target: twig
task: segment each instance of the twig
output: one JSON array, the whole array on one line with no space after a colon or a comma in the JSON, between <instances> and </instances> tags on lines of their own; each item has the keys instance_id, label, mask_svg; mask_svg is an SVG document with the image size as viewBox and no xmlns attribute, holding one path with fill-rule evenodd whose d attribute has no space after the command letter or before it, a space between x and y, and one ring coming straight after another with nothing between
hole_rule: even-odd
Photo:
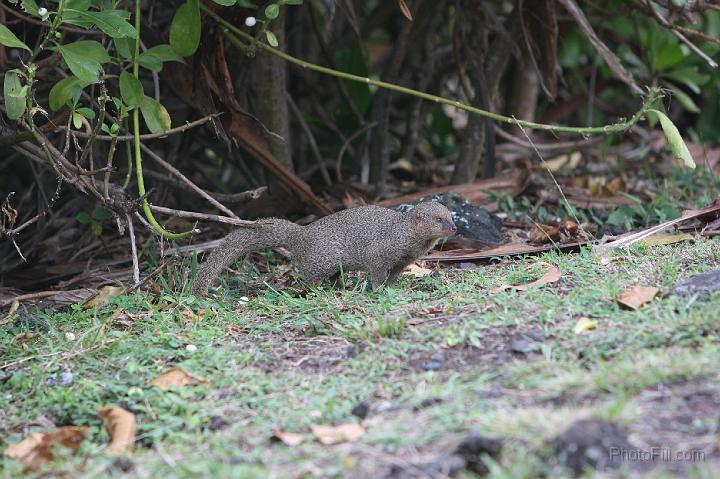
<instances>
[{"instance_id":1,"label":"twig","mask_svg":"<svg viewBox=\"0 0 720 479\"><path fill-rule=\"evenodd\" d=\"M661 13L657 11L653 5L651 0L646 0L645 3L647 8L655 18L661 26L670 30L680 41L684 43L701 58L712 68L717 68L718 64L685 36L681 31L688 33L693 32L694 34L703 33L677 26L671 23L663 17ZM702 38L720 45L720 40L704 35Z\"/></svg>"},{"instance_id":2,"label":"twig","mask_svg":"<svg viewBox=\"0 0 720 479\"><path fill-rule=\"evenodd\" d=\"M300 110L290 95L286 91L286 97L291 110L295 115L303 130L306 135L309 144L314 157L321 172L323 179L327 185L331 185L332 183L328 172L314 136Z\"/></svg>"},{"instance_id":3,"label":"twig","mask_svg":"<svg viewBox=\"0 0 720 479\"><path fill-rule=\"evenodd\" d=\"M177 127L158 133L146 134L140 135L140 140L147 140L160 138L164 138L171 135L183 132L207 122L213 118L220 116L222 113L214 113L192 122L187 123L183 126ZM94 139L104 141L112 141L114 138L118 141L128 141L134 139L134 135L121 135L117 136L97 135ZM83 132L75 132L75 135L82 138L87 138L89 135ZM67 128L63 126L60 126L56 129L61 130Z\"/></svg>"},{"instance_id":4,"label":"twig","mask_svg":"<svg viewBox=\"0 0 720 479\"><path fill-rule=\"evenodd\" d=\"M528 142L516 137L501 128L495 124L494 129L496 134L514 144L530 149L535 149L547 151L568 149L572 149L585 146L591 146L603 140L603 137L598 137L591 139L587 139L572 141L540 144Z\"/></svg>"},{"instance_id":5,"label":"twig","mask_svg":"<svg viewBox=\"0 0 720 479\"><path fill-rule=\"evenodd\" d=\"M231 217L239 220L239 218L229 209L216 200L202 189L197 186L177 169L164 160L150 149L150 148L142 144L141 149L152 159L158 163L192 188L192 190L204 198L214 206Z\"/></svg>"},{"instance_id":6,"label":"twig","mask_svg":"<svg viewBox=\"0 0 720 479\"><path fill-rule=\"evenodd\" d=\"M254 221L242 220L238 218L232 218L224 216L178 210L159 206L151 205L150 208L154 211L163 214L171 215L184 218L208 221L217 222L239 226L255 226L258 224Z\"/></svg>"},{"instance_id":7,"label":"twig","mask_svg":"<svg viewBox=\"0 0 720 479\"><path fill-rule=\"evenodd\" d=\"M375 122L370 122L372 123L367 123L361 128L355 132L349 137L345 141L342 146L338 154L336 161L336 177L338 182L342 182L342 175L341 170L343 157L345 152L351 143L358 137L378 124Z\"/></svg>"},{"instance_id":8,"label":"twig","mask_svg":"<svg viewBox=\"0 0 720 479\"><path fill-rule=\"evenodd\" d=\"M250 41L264 50L300 67L329 75L367 84L436 102L449 105L465 111L498 121L510 124L516 124L525 128L569 133L590 134L603 134L626 131L637 123L651 106L661 95L660 90L656 88L650 90L645 102L637 112L627 121L596 127L575 127L544 124L521 120L495 113L468 105L463 103L394 84L343 72L320 66L297 58L261 42L255 42L251 36L222 18L202 3L200 8L209 16L213 18L224 27L223 33L237 42L242 43L237 37ZM560 0L566 2L570 0ZM639 87L635 86L639 92Z\"/></svg>"},{"instance_id":9,"label":"twig","mask_svg":"<svg viewBox=\"0 0 720 479\"><path fill-rule=\"evenodd\" d=\"M127 219L129 238L130 236L132 258L133 268L133 273L134 285L137 286L140 280L139 277L139 265L138 261L136 245L133 222L132 221L132 216L128 213L126 213L126 221Z\"/></svg>"},{"instance_id":10,"label":"twig","mask_svg":"<svg viewBox=\"0 0 720 479\"><path fill-rule=\"evenodd\" d=\"M158 267L151 272L138 283L132 286L128 290L128 295L134 292L144 285L148 281L159 273L167 267L171 263L166 261Z\"/></svg>"}]
</instances>

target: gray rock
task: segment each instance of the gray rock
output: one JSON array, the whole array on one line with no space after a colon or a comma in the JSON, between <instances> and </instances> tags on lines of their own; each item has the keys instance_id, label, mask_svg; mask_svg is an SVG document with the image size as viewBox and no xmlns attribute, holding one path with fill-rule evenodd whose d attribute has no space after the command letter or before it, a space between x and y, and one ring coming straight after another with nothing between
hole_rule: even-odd
<instances>
[{"instance_id":1,"label":"gray rock","mask_svg":"<svg viewBox=\"0 0 720 479\"><path fill-rule=\"evenodd\" d=\"M720 270L715 270L709 272L698 274L676 284L672 289L670 294L680 296L685 296L706 295L715 292L720 292Z\"/></svg>"},{"instance_id":2,"label":"gray rock","mask_svg":"<svg viewBox=\"0 0 720 479\"><path fill-rule=\"evenodd\" d=\"M439 202L447 207L451 212L452 218L458 229L455 236L467 238L491 244L497 244L503 242L502 225L502 220L482 207L471 203L466 199L457 193L449 192L424 197L411 204L399 205L396 209L400 211L409 211L418 203L429 201Z\"/></svg>"}]
</instances>

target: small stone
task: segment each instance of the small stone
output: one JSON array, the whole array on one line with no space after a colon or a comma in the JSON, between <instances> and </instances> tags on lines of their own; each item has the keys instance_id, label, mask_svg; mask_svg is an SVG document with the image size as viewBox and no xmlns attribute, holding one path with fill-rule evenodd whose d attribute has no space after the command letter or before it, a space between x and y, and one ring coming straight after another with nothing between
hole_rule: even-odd
<instances>
[{"instance_id":1,"label":"small stone","mask_svg":"<svg viewBox=\"0 0 720 479\"><path fill-rule=\"evenodd\" d=\"M351 413L355 416L361 419L365 419L367 417L370 407L370 403L367 399L359 402L352 408Z\"/></svg>"},{"instance_id":2,"label":"small stone","mask_svg":"<svg viewBox=\"0 0 720 479\"><path fill-rule=\"evenodd\" d=\"M425 371L435 371L439 370L442 366L442 364L438 362L432 361L430 361L423 364L422 367Z\"/></svg>"},{"instance_id":3,"label":"small stone","mask_svg":"<svg viewBox=\"0 0 720 479\"><path fill-rule=\"evenodd\" d=\"M134 462L130 458L126 457L118 457L112 463L113 467L125 473L129 473L133 470L135 466Z\"/></svg>"},{"instance_id":4,"label":"small stone","mask_svg":"<svg viewBox=\"0 0 720 479\"><path fill-rule=\"evenodd\" d=\"M74 380L74 374L70 371L63 371L60 375L60 384L63 386L68 386L72 384Z\"/></svg>"},{"instance_id":5,"label":"small stone","mask_svg":"<svg viewBox=\"0 0 720 479\"><path fill-rule=\"evenodd\" d=\"M187 344L185 348L188 352L193 352L197 351L197 346L196 346L192 344Z\"/></svg>"},{"instance_id":6,"label":"small stone","mask_svg":"<svg viewBox=\"0 0 720 479\"><path fill-rule=\"evenodd\" d=\"M480 431L472 430L458 446L455 453L463 457L467 464L467 469L479 475L486 475L489 471L482 457L486 455L496 460L500 458L504 442L502 439L487 436Z\"/></svg>"},{"instance_id":7,"label":"small stone","mask_svg":"<svg viewBox=\"0 0 720 479\"><path fill-rule=\"evenodd\" d=\"M75 341L76 339L76 337L74 333L70 332L66 332L65 335L65 339L68 341Z\"/></svg>"},{"instance_id":8,"label":"small stone","mask_svg":"<svg viewBox=\"0 0 720 479\"><path fill-rule=\"evenodd\" d=\"M442 352L437 352L431 356L431 360L435 362L444 362L446 358Z\"/></svg>"},{"instance_id":9,"label":"small stone","mask_svg":"<svg viewBox=\"0 0 720 479\"><path fill-rule=\"evenodd\" d=\"M358 344L353 344L347 347L346 352L347 357L349 358L353 358L357 356L359 354L365 351L366 347L364 344L360 343Z\"/></svg>"}]
</instances>

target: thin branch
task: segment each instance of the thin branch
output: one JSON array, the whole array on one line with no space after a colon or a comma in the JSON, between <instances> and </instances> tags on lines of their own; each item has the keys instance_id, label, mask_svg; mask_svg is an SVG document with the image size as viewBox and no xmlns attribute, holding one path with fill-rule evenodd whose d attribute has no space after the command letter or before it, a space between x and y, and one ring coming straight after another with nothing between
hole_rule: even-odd
<instances>
[{"instance_id":1,"label":"thin branch","mask_svg":"<svg viewBox=\"0 0 720 479\"><path fill-rule=\"evenodd\" d=\"M261 42L253 43L266 51L300 67L329 75L367 84L436 102L449 105L463 110L501 122L518 125L524 128L568 133L591 134L604 134L627 131L640 120L655 101L662 95L658 88L651 88L641 108L627 121L596 127L575 127L544 124L521 120L488 111L459 102L398 85L347 73L320 66L297 58ZM206 6L201 4L202 10L224 27L223 34L241 43L236 35L250 42L255 42L254 38L222 18Z\"/></svg>"},{"instance_id":2,"label":"thin branch","mask_svg":"<svg viewBox=\"0 0 720 479\"><path fill-rule=\"evenodd\" d=\"M355 132L349 137L345 141L342 146L338 154L336 161L336 177L338 182L342 182L342 174L341 172L342 162L345 152L349 146L353 141L364 133L377 125L376 121L371 123L367 123L361 128Z\"/></svg>"},{"instance_id":3,"label":"thin branch","mask_svg":"<svg viewBox=\"0 0 720 479\"><path fill-rule=\"evenodd\" d=\"M188 185L194 191L209 202L214 206L231 217L237 219L239 219L234 213L192 182L177 169L164 160L150 149L142 143L141 147L144 152L151 158Z\"/></svg>"},{"instance_id":4,"label":"thin branch","mask_svg":"<svg viewBox=\"0 0 720 479\"><path fill-rule=\"evenodd\" d=\"M158 213L170 215L185 218L206 221L218 222L238 226L250 226L254 227L258 224L254 221L243 220L236 218L232 218L224 216L203 213L191 212L173 209L165 207L150 205L150 208L154 211Z\"/></svg>"},{"instance_id":5,"label":"thin branch","mask_svg":"<svg viewBox=\"0 0 720 479\"><path fill-rule=\"evenodd\" d=\"M174 134L181 133L197 126L199 126L207 122L213 118L220 116L222 113L213 113L195 121L187 123L185 125L157 133L140 135L140 140L148 140L167 137ZM121 135L117 136L97 135L94 139L104 141L112 141L114 137L117 141L128 141L134 139L134 135ZM87 138L89 135L83 132L75 132L75 135L81 138ZM65 126L59 126L56 130L62 130L66 128Z\"/></svg>"},{"instance_id":6,"label":"thin branch","mask_svg":"<svg viewBox=\"0 0 720 479\"><path fill-rule=\"evenodd\" d=\"M139 277L139 264L137 254L136 244L133 223L131 215L126 213L126 218L128 226L128 231L130 239L131 245L131 249L133 268L133 273L134 285L137 286L140 280Z\"/></svg>"},{"instance_id":7,"label":"thin branch","mask_svg":"<svg viewBox=\"0 0 720 479\"><path fill-rule=\"evenodd\" d=\"M290 95L286 93L288 104L298 120L307 138L316 161L326 185L331 185L332 183L327 169L313 134L302 113Z\"/></svg>"}]
</instances>

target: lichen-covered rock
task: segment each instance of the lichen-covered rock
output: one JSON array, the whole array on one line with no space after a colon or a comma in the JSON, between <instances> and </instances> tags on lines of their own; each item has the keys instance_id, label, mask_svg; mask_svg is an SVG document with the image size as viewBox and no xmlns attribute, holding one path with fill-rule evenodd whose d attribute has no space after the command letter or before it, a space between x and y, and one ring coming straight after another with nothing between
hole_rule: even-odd
<instances>
[{"instance_id":1,"label":"lichen-covered rock","mask_svg":"<svg viewBox=\"0 0 720 479\"><path fill-rule=\"evenodd\" d=\"M406 212L410 210L416 205L423 202L432 201L438 202L446 206L451 212L452 218L457 228L456 236L467 238L491 244L497 244L503 242L502 225L502 220L484 208L473 204L457 193L449 192L424 197L411 204L399 205L396 209L402 212Z\"/></svg>"}]
</instances>

